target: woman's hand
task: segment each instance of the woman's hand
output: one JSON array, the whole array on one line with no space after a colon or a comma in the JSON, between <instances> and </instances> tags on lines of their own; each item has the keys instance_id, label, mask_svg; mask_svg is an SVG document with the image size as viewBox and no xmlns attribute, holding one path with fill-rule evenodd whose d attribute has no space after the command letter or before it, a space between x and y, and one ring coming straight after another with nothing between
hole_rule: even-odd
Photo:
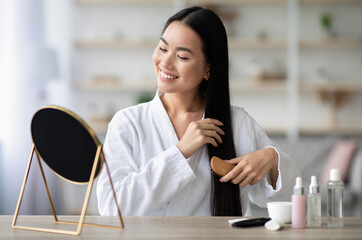
<instances>
[{"instance_id":1,"label":"woman's hand","mask_svg":"<svg viewBox=\"0 0 362 240\"><path fill-rule=\"evenodd\" d=\"M201 147L205 144L209 143L216 147L223 142L220 136L225 134L223 130L218 126L223 126L223 123L215 119L208 118L202 120L191 122L185 132L180 141L176 145L181 151L185 158L188 158L194 153Z\"/></svg>"},{"instance_id":2,"label":"woman's hand","mask_svg":"<svg viewBox=\"0 0 362 240\"><path fill-rule=\"evenodd\" d=\"M251 152L239 157L225 161L233 164L237 164L229 173L220 179L221 182L226 182L230 181L235 184L239 184L242 188L248 184L253 185L263 179L266 174L270 171L271 172L272 184L275 189L276 180L278 175L278 155L276 151L272 148L265 148Z\"/></svg>"}]
</instances>

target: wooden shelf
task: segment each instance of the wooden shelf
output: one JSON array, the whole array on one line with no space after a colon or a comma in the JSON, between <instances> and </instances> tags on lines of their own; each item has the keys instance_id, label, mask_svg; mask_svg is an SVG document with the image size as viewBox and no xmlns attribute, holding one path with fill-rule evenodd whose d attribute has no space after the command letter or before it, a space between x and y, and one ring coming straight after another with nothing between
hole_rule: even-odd
<instances>
[{"instance_id":1,"label":"wooden shelf","mask_svg":"<svg viewBox=\"0 0 362 240\"><path fill-rule=\"evenodd\" d=\"M130 84L121 84L123 83L115 84L94 84L84 81L75 83L75 88L82 91L100 91L98 92L107 91L111 92L120 91L142 92L147 91L156 91L157 87L156 83L150 83L144 82L146 83ZM238 80L230 81L230 91L233 93L249 92L250 93L286 93L286 85L285 80L279 80L274 82L256 83L251 83L245 80L240 81Z\"/></svg>"},{"instance_id":2,"label":"wooden shelf","mask_svg":"<svg viewBox=\"0 0 362 240\"><path fill-rule=\"evenodd\" d=\"M155 92L157 88L157 87L156 83L150 83L146 82L134 84L121 84L123 83L115 84L94 84L86 82L77 82L79 83L75 83L75 87L77 90L86 91L94 91L105 92L103 91L110 92L126 92L124 91L131 92Z\"/></svg>"},{"instance_id":3,"label":"wooden shelf","mask_svg":"<svg viewBox=\"0 0 362 240\"><path fill-rule=\"evenodd\" d=\"M309 126L303 126L305 127L300 127L300 131L299 131L301 135L337 135L356 136L362 136L362 126L348 126L350 127L344 126L334 128L330 128L323 126L318 127L314 126L313 127Z\"/></svg>"},{"instance_id":4,"label":"wooden shelf","mask_svg":"<svg viewBox=\"0 0 362 240\"><path fill-rule=\"evenodd\" d=\"M320 127L312 126L300 126L299 128L299 132L301 135L308 136L320 136L329 135L350 136L362 136L362 123L361 126L342 126L334 128L330 128L325 126L318 126ZM270 126L268 127L262 127L265 132L269 135L286 135L287 133L287 128L285 127L274 127Z\"/></svg>"},{"instance_id":5,"label":"wooden shelf","mask_svg":"<svg viewBox=\"0 0 362 240\"><path fill-rule=\"evenodd\" d=\"M156 5L154 4L163 5L173 5L177 3L177 0L73 0L79 5L90 6L94 5L95 6L109 6L138 5ZM184 0L185 5L224 5L222 6L229 5L274 5L287 4L287 0Z\"/></svg>"},{"instance_id":6,"label":"wooden shelf","mask_svg":"<svg viewBox=\"0 0 362 240\"><path fill-rule=\"evenodd\" d=\"M103 120L99 119L100 120L95 120L91 118L87 119L87 122L92 129L94 130L97 135L101 135L102 136L106 134L108 127L109 121L110 123L111 118L104 117L104 119Z\"/></svg>"},{"instance_id":7,"label":"wooden shelf","mask_svg":"<svg viewBox=\"0 0 362 240\"><path fill-rule=\"evenodd\" d=\"M142 48L154 48L157 46L159 39L117 39L115 40L76 40L74 45L78 48L89 49L119 49ZM278 50L286 48L286 42L283 40L271 40L261 41L254 39L229 38L229 47L232 49L274 49Z\"/></svg>"},{"instance_id":8,"label":"wooden shelf","mask_svg":"<svg viewBox=\"0 0 362 240\"><path fill-rule=\"evenodd\" d=\"M144 48L155 48L158 42L158 40L144 39L146 40L136 39L121 39L117 40L76 40L75 42L75 46L79 48L88 49L125 49Z\"/></svg>"},{"instance_id":9,"label":"wooden shelf","mask_svg":"<svg viewBox=\"0 0 362 240\"><path fill-rule=\"evenodd\" d=\"M90 6L114 6L137 5L147 6L154 5L169 5L171 6L175 4L176 0L172 1L173 0L74 0L75 3L79 5ZM185 5L233 5L231 6L238 5L286 5L288 0L185 0ZM361 5L362 1L360 0L300 0L300 5Z\"/></svg>"},{"instance_id":10,"label":"wooden shelf","mask_svg":"<svg viewBox=\"0 0 362 240\"><path fill-rule=\"evenodd\" d=\"M303 5L361 5L362 3L362 1L360 0L300 0L300 4Z\"/></svg>"},{"instance_id":11,"label":"wooden shelf","mask_svg":"<svg viewBox=\"0 0 362 240\"><path fill-rule=\"evenodd\" d=\"M119 6L136 5L148 6L155 5L168 5L172 6L178 1L166 0L74 0L75 4L86 6ZM184 0L185 5L230 5L232 6L239 5L286 5L288 0ZM302 5L362 5L362 0L300 0L300 4Z\"/></svg>"},{"instance_id":12,"label":"wooden shelf","mask_svg":"<svg viewBox=\"0 0 362 240\"><path fill-rule=\"evenodd\" d=\"M75 46L79 48L92 49L118 49L137 48L152 48L156 47L159 40L157 39L118 39L114 40L75 40ZM349 49L362 49L362 40L356 39L337 39L327 39L305 40L300 40L300 49ZM286 40L268 40L262 41L255 39L246 39L233 37L229 37L229 48L234 49L269 49L282 50L286 49Z\"/></svg>"},{"instance_id":13,"label":"wooden shelf","mask_svg":"<svg viewBox=\"0 0 362 240\"><path fill-rule=\"evenodd\" d=\"M114 6L139 5L145 6L158 5L169 5L171 6L175 3L171 0L74 0L76 4L84 6Z\"/></svg>"},{"instance_id":14,"label":"wooden shelf","mask_svg":"<svg viewBox=\"0 0 362 240\"><path fill-rule=\"evenodd\" d=\"M287 134L287 128L285 127L270 126L266 126L261 128L267 133L267 135L271 136L272 135L283 136Z\"/></svg>"},{"instance_id":15,"label":"wooden shelf","mask_svg":"<svg viewBox=\"0 0 362 240\"><path fill-rule=\"evenodd\" d=\"M252 82L248 80L234 80L230 81L230 91L233 93L286 93L287 90L286 85L286 81L283 79L279 80L278 80L267 82Z\"/></svg>"},{"instance_id":16,"label":"wooden shelf","mask_svg":"<svg viewBox=\"0 0 362 240\"><path fill-rule=\"evenodd\" d=\"M229 37L229 48L234 49L273 49L277 50L286 49L286 41L284 40L267 40L263 41L255 39L246 39L233 37Z\"/></svg>"},{"instance_id":17,"label":"wooden shelf","mask_svg":"<svg viewBox=\"0 0 362 240\"><path fill-rule=\"evenodd\" d=\"M233 5L231 6L238 5L279 5L283 4L285 5L287 4L287 0L186 0L186 4L189 5L224 5L222 6L229 5Z\"/></svg>"},{"instance_id":18,"label":"wooden shelf","mask_svg":"<svg viewBox=\"0 0 362 240\"><path fill-rule=\"evenodd\" d=\"M355 92L362 92L362 82L360 83L348 82L344 81L334 81L336 82L326 83L321 83L317 84L309 83L311 84L303 83L301 84L300 89L303 91L307 91L305 92L311 91L315 92L316 91L323 90L329 92L343 91L352 93Z\"/></svg>"},{"instance_id":19,"label":"wooden shelf","mask_svg":"<svg viewBox=\"0 0 362 240\"><path fill-rule=\"evenodd\" d=\"M350 49L348 48L355 49L362 49L362 39L344 38L332 38L328 39L324 39L306 40L301 40L300 43L300 48L303 49L313 49L311 50L320 49Z\"/></svg>"}]
</instances>

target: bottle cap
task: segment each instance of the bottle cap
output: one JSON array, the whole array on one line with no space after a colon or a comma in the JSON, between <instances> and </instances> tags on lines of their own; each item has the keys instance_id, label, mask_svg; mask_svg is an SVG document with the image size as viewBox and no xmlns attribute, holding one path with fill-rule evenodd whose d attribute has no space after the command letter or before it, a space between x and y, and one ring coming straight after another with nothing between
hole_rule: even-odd
<instances>
[{"instance_id":1,"label":"bottle cap","mask_svg":"<svg viewBox=\"0 0 362 240\"><path fill-rule=\"evenodd\" d=\"M338 169L331 169L330 172L330 180L333 181L340 181L341 179L340 174L340 170Z\"/></svg>"},{"instance_id":2,"label":"bottle cap","mask_svg":"<svg viewBox=\"0 0 362 240\"><path fill-rule=\"evenodd\" d=\"M309 186L309 193L318 193L319 191L319 185L318 185L316 176L312 176L311 179L311 184Z\"/></svg>"},{"instance_id":3,"label":"bottle cap","mask_svg":"<svg viewBox=\"0 0 362 240\"><path fill-rule=\"evenodd\" d=\"M304 194L304 190L302 184L302 179L301 177L297 177L296 179L296 183L294 187L294 195L302 195Z\"/></svg>"}]
</instances>

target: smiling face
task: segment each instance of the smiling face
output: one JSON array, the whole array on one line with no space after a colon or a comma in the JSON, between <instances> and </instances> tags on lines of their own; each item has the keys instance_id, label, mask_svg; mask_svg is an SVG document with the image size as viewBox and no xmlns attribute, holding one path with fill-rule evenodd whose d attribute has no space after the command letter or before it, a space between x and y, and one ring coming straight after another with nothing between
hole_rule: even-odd
<instances>
[{"instance_id":1,"label":"smiling face","mask_svg":"<svg viewBox=\"0 0 362 240\"><path fill-rule=\"evenodd\" d=\"M200 84L204 78L209 79L209 66L206 62L204 54L202 50L202 40L194 30L178 21L174 21L168 26L160 40L160 41L153 54L153 60L155 69L157 76L158 86L164 93L179 93L194 92L198 94Z\"/></svg>"}]
</instances>

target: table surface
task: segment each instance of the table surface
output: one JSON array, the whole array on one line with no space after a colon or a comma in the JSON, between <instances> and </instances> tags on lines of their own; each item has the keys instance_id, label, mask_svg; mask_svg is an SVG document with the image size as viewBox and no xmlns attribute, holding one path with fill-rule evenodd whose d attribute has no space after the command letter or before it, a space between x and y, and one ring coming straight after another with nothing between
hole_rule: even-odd
<instances>
[{"instance_id":1,"label":"table surface","mask_svg":"<svg viewBox=\"0 0 362 240\"><path fill-rule=\"evenodd\" d=\"M47 239L100 239L104 240L113 239L130 239L134 240L143 239L200 239L300 239L362 239L362 218L344 218L345 226L341 228L330 228L326 226L326 219L322 218L322 227L307 227L304 229L294 229L288 224L282 229L278 231L269 231L263 227L241 228L234 228L229 225L226 217L124 217L125 228L123 230L85 226L79 236L63 235L59 234L31 231L11 228L12 216L6 216L4 215L0 217L0 239L25 239L30 240L34 239L38 240ZM53 216L19 216L17 225L44 227L71 230L75 230L76 226L55 223ZM106 224L119 225L119 220L115 217L87 216L85 220L86 223ZM79 217L73 216L59 216L59 220L78 221Z\"/></svg>"}]
</instances>

